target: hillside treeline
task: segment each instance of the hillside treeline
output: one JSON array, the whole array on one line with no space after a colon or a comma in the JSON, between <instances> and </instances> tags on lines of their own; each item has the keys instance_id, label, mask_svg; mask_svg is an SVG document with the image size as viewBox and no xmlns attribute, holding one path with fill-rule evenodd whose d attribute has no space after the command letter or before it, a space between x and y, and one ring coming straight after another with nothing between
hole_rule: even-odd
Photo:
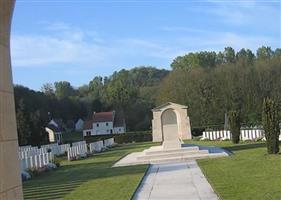
<instances>
[{"instance_id":1,"label":"hillside treeline","mask_svg":"<svg viewBox=\"0 0 281 200\"><path fill-rule=\"evenodd\" d=\"M44 127L50 118L62 118L65 122L81 118L86 119L90 117L93 111L101 111L116 110L124 114L128 130L133 131L151 129L151 109L157 105L168 101L188 105L188 111L193 127L208 128L223 126L225 115L229 110L241 110L241 121L247 125L259 125L261 121L262 103L264 97L270 97L279 103L281 98L281 49L273 50L269 47L261 47L254 53L248 49L242 49L236 53L232 47L227 47L219 53L206 51L190 53L175 58L171 65L172 71L150 67L139 67L128 70L122 70L107 77L96 76L86 85L76 88L66 81L45 84L40 93L21 86L15 86L16 107L19 139L21 144L35 144L47 142Z\"/></svg>"}]
</instances>

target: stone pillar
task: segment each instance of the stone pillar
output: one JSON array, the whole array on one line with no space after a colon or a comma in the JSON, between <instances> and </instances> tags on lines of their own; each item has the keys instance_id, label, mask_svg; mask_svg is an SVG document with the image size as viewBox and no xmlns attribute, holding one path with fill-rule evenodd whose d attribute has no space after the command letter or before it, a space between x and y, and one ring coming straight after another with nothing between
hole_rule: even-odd
<instances>
[{"instance_id":1,"label":"stone pillar","mask_svg":"<svg viewBox=\"0 0 281 200\"><path fill-rule=\"evenodd\" d=\"M10 49L10 33L11 21L15 0L0 0L0 200L23 200L22 191L22 187L20 174L20 170L18 150L18 144L15 113L14 96L12 78L11 68Z\"/></svg>"}]
</instances>

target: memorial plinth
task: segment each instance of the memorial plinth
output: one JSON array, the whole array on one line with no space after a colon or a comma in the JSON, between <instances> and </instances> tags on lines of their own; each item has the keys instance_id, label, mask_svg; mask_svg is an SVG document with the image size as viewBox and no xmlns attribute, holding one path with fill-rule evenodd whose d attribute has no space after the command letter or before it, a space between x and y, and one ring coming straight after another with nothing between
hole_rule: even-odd
<instances>
[{"instance_id":1,"label":"memorial plinth","mask_svg":"<svg viewBox=\"0 0 281 200\"><path fill-rule=\"evenodd\" d=\"M15 112L14 95L13 88L11 67L10 50L10 36L11 22L15 1L13 0L0 0L0 200L19 200L23 199L22 192L22 186L21 182L19 161L18 148L18 144L16 122Z\"/></svg>"}]
</instances>

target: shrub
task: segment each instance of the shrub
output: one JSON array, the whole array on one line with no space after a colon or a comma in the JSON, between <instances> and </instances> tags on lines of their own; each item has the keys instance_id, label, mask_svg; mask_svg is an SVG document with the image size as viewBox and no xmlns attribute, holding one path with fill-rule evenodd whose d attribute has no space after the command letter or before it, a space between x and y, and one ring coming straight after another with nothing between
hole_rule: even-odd
<instances>
[{"instance_id":1,"label":"shrub","mask_svg":"<svg viewBox=\"0 0 281 200\"><path fill-rule=\"evenodd\" d=\"M121 144L124 143L141 142L145 142L152 141L152 133L149 131L144 131L140 132L129 132L127 133L114 136L115 143Z\"/></svg>"},{"instance_id":2,"label":"shrub","mask_svg":"<svg viewBox=\"0 0 281 200\"><path fill-rule=\"evenodd\" d=\"M230 131L232 134L232 141L234 144L238 144L240 140L240 127L241 129L240 120L240 113L237 111L233 111L235 110L231 111L228 114L229 123L230 127Z\"/></svg>"},{"instance_id":3,"label":"shrub","mask_svg":"<svg viewBox=\"0 0 281 200\"><path fill-rule=\"evenodd\" d=\"M27 171L31 176L32 177L39 175L39 173L38 169L34 168L29 168Z\"/></svg>"},{"instance_id":4,"label":"shrub","mask_svg":"<svg viewBox=\"0 0 281 200\"><path fill-rule=\"evenodd\" d=\"M265 133L266 142L267 146L267 150L268 154L277 154L279 151L279 131L278 114L278 110L277 106L274 101L269 98L265 98L263 104L262 121Z\"/></svg>"},{"instance_id":5,"label":"shrub","mask_svg":"<svg viewBox=\"0 0 281 200\"><path fill-rule=\"evenodd\" d=\"M145 142L152 141L152 135L151 131L139 131L137 132L127 132L123 134L116 134L106 135L92 136L88 136L84 137L87 143L95 142L98 141L103 140L114 137L114 142L118 144L128 143L137 142Z\"/></svg>"},{"instance_id":6,"label":"shrub","mask_svg":"<svg viewBox=\"0 0 281 200\"><path fill-rule=\"evenodd\" d=\"M52 162L57 166L55 167L60 167L61 165L61 159L60 159L56 156L55 156Z\"/></svg>"}]
</instances>

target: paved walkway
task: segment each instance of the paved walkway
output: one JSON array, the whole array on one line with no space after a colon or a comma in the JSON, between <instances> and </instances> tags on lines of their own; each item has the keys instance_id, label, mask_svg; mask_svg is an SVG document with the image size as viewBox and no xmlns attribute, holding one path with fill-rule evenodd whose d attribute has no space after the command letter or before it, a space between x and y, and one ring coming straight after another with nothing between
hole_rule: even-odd
<instances>
[{"instance_id":1,"label":"paved walkway","mask_svg":"<svg viewBox=\"0 0 281 200\"><path fill-rule=\"evenodd\" d=\"M147 174L144 178L133 199L134 200L218 200L218 198L204 176L196 161L192 160L183 163L163 164L156 164L151 166Z\"/></svg>"}]
</instances>

